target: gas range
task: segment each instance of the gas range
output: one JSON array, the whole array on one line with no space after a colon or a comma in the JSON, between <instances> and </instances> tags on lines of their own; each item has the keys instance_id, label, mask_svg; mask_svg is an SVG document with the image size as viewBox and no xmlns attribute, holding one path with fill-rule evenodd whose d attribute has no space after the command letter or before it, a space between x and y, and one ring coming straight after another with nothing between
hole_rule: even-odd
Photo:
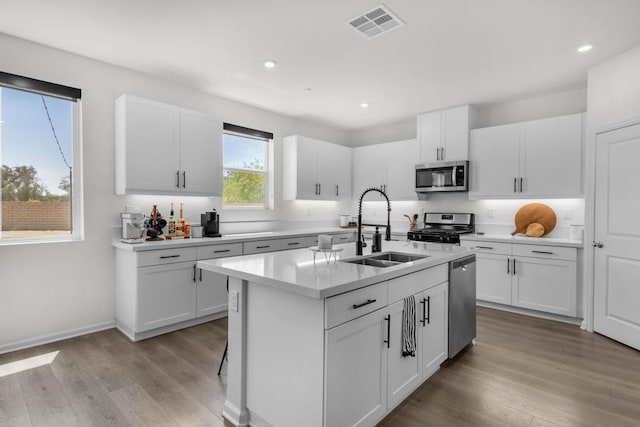
<instances>
[{"instance_id":1,"label":"gas range","mask_svg":"<svg viewBox=\"0 0 640 427\"><path fill-rule=\"evenodd\" d=\"M407 236L409 240L418 241L455 244L459 244L460 240L460 235L465 234L474 233L475 229L474 222L474 214L470 213L425 213L424 220L425 228L409 231Z\"/></svg>"}]
</instances>

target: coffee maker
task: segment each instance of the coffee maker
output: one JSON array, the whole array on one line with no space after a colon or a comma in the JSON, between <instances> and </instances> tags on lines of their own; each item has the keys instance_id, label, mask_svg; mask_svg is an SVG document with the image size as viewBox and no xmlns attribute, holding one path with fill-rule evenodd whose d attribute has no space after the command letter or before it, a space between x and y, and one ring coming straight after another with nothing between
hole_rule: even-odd
<instances>
[{"instance_id":1,"label":"coffee maker","mask_svg":"<svg viewBox=\"0 0 640 427\"><path fill-rule=\"evenodd\" d=\"M145 221L144 214L137 212L125 212L121 213L122 225L122 240L128 242L142 241L142 236L145 229Z\"/></svg>"},{"instance_id":2,"label":"coffee maker","mask_svg":"<svg viewBox=\"0 0 640 427\"><path fill-rule=\"evenodd\" d=\"M215 209L212 211L201 214L201 224L203 228L203 237L221 237L219 230L219 216Z\"/></svg>"}]
</instances>

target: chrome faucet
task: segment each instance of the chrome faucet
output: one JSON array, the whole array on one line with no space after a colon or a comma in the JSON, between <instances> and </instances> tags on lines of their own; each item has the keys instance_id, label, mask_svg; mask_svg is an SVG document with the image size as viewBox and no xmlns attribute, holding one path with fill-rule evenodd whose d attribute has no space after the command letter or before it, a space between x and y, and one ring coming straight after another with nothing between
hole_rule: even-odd
<instances>
[{"instance_id":1,"label":"chrome faucet","mask_svg":"<svg viewBox=\"0 0 640 427\"><path fill-rule=\"evenodd\" d=\"M386 226L382 225L377 225L380 226L386 227L385 238L386 241L390 241L391 239L390 214L391 210L391 205L389 199L387 195L382 189L375 187L370 187L363 192L359 199L358 214L357 234L356 245L356 255L361 255L363 254L362 250L363 246L361 229L362 223L362 204L364 196L368 193L372 191L378 192L386 199L388 207L387 212L387 222ZM369 225L376 225L374 224L366 224Z\"/></svg>"}]
</instances>

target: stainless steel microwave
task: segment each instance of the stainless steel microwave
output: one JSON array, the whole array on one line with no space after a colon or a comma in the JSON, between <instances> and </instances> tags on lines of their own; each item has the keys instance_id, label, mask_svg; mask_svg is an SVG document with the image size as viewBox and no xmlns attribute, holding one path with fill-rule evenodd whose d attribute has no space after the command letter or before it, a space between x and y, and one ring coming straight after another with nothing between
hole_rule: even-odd
<instances>
[{"instance_id":1,"label":"stainless steel microwave","mask_svg":"<svg viewBox=\"0 0 640 427\"><path fill-rule=\"evenodd\" d=\"M461 192L468 191L468 177L469 161L453 161L451 162L443 162L423 164L419 164L415 166L415 191L419 193L436 192Z\"/></svg>"}]
</instances>

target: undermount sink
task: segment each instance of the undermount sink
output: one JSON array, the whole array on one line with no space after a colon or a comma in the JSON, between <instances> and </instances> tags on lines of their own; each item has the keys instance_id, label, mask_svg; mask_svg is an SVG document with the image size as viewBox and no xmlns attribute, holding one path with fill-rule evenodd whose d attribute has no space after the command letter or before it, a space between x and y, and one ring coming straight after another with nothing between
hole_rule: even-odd
<instances>
[{"instance_id":1,"label":"undermount sink","mask_svg":"<svg viewBox=\"0 0 640 427\"><path fill-rule=\"evenodd\" d=\"M389 267L393 266L426 258L429 256L427 255L419 255L395 252L387 252L378 254L343 260L339 260L348 263L378 267Z\"/></svg>"}]
</instances>

